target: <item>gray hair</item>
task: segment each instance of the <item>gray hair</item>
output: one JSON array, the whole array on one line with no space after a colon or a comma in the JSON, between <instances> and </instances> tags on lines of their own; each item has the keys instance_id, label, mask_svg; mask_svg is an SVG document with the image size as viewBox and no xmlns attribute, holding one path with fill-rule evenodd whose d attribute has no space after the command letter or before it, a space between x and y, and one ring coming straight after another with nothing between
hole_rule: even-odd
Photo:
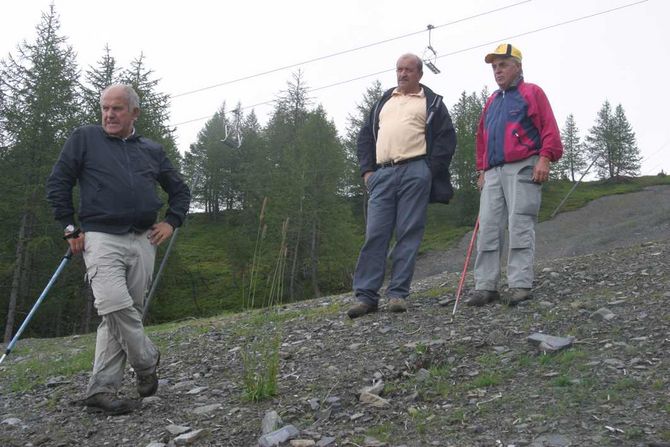
<instances>
[{"instance_id":1,"label":"gray hair","mask_svg":"<svg viewBox=\"0 0 670 447\"><path fill-rule=\"evenodd\" d=\"M131 85L125 84L117 83L110 85L103 90L100 95L100 104L102 107L102 99L105 94L109 91L113 89L117 88L122 90L126 96L128 104L129 110L138 109L140 108L140 102L138 94L134 90Z\"/></svg>"}]
</instances>

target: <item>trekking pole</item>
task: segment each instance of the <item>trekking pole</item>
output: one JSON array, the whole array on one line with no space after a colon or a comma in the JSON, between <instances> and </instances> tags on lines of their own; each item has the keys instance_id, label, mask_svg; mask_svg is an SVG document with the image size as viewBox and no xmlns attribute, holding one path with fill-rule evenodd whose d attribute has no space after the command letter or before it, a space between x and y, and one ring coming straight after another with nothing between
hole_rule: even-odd
<instances>
[{"instance_id":1,"label":"trekking pole","mask_svg":"<svg viewBox=\"0 0 670 447\"><path fill-rule=\"evenodd\" d=\"M72 256L72 252L71 248L68 248L60 264L30 311L17 332L9 343L5 352L0 359L1 364L7 355L9 355L15 345L39 306L46 296L48 292L66 265L70 260Z\"/></svg>"},{"instance_id":2,"label":"trekking pole","mask_svg":"<svg viewBox=\"0 0 670 447\"><path fill-rule=\"evenodd\" d=\"M176 239L179 228L175 228L173 232L158 270L152 282L149 293L146 296L143 310L142 319L146 320L151 301L157 289L161 277L170 254L171 250ZM200 175L195 175L191 182L190 189L199 182Z\"/></svg>"},{"instance_id":3,"label":"trekking pole","mask_svg":"<svg viewBox=\"0 0 670 447\"><path fill-rule=\"evenodd\" d=\"M456 312L457 306L460 298L468 267L474 243L478 229L479 225L479 217L477 217L470 242L466 253L466 257L459 283L456 295L456 298L452 314L453 317Z\"/></svg>"},{"instance_id":4,"label":"trekking pole","mask_svg":"<svg viewBox=\"0 0 670 447\"><path fill-rule=\"evenodd\" d=\"M147 316L151 301L155 293L169 256L177 235L179 228L176 228L172 234L172 235L160 264L159 268L153 281L149 292L145 300L145 303L143 311L143 319Z\"/></svg>"}]
</instances>

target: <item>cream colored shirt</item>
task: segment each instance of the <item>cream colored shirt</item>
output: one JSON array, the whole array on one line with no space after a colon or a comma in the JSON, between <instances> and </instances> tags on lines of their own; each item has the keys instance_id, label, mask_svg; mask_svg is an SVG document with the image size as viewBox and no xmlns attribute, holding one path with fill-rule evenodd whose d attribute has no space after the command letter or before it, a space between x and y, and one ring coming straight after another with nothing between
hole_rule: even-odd
<instances>
[{"instance_id":1,"label":"cream colored shirt","mask_svg":"<svg viewBox=\"0 0 670 447\"><path fill-rule=\"evenodd\" d=\"M426 154L425 124L426 120L426 99L423 89L418 93L402 94L396 89L389 100L383 106L379 116L379 129L376 147L376 157L377 163L384 163L390 161L397 162L406 159Z\"/></svg>"}]
</instances>

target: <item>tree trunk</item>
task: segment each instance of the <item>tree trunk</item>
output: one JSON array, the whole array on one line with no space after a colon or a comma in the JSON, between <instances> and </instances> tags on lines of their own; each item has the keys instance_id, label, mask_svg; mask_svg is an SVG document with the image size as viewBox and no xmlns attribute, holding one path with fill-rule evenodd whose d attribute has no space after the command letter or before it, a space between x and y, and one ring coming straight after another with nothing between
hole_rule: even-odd
<instances>
[{"instance_id":1,"label":"tree trunk","mask_svg":"<svg viewBox=\"0 0 670 447\"><path fill-rule=\"evenodd\" d=\"M313 293L315 298L321 296L320 290L318 286L318 248L317 225L316 218L313 222L312 229L311 254L310 253L311 263L311 272Z\"/></svg>"},{"instance_id":2,"label":"tree trunk","mask_svg":"<svg viewBox=\"0 0 670 447\"><path fill-rule=\"evenodd\" d=\"M298 229L296 237L295 246L293 252L293 258L291 270L290 274L289 287L289 294L291 301L295 301L295 277L297 268L299 249L303 219L303 202L304 196L300 198L300 203L298 219Z\"/></svg>"},{"instance_id":3,"label":"tree trunk","mask_svg":"<svg viewBox=\"0 0 670 447\"><path fill-rule=\"evenodd\" d=\"M94 297L92 289L90 283L86 282L86 283L83 289L83 294L85 298L85 311L84 311L81 329L83 333L89 333L94 306Z\"/></svg>"},{"instance_id":4,"label":"tree trunk","mask_svg":"<svg viewBox=\"0 0 670 447\"><path fill-rule=\"evenodd\" d=\"M18 298L24 260L26 244L25 237L28 214L26 211L22 216L16 250L16 257L8 306L7 317L4 338L4 343L10 343L12 336L15 322L17 298Z\"/></svg>"}]
</instances>

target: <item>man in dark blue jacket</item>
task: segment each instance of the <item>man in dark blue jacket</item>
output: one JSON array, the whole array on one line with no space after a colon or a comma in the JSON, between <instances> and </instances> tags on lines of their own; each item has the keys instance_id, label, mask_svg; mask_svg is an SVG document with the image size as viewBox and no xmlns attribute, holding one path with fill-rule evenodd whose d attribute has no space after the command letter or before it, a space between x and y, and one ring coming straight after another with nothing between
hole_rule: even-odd
<instances>
[{"instance_id":1,"label":"man in dark blue jacket","mask_svg":"<svg viewBox=\"0 0 670 447\"><path fill-rule=\"evenodd\" d=\"M386 294L391 312L403 312L407 309L405 301L409 293L416 258L425 227L428 202L448 203L454 193L450 184L449 167L456 145L456 135L448 112L440 97L419 82L423 73L421 59L414 54L405 54L398 59L396 67L398 87L387 91L372 109L369 118L360 131L357 146L360 170L369 193L366 239L360 253L354 276L353 286L357 303L348 310L348 317L356 318L377 310L385 271L387 250L395 229L396 244L391 255L393 266Z\"/></svg>"},{"instance_id":2,"label":"man in dark blue jacket","mask_svg":"<svg viewBox=\"0 0 670 447\"><path fill-rule=\"evenodd\" d=\"M182 224L189 207L191 193L167 157L161 145L136 134L134 123L140 112L138 96L130 86L115 83L101 93L102 126L92 125L77 128L66 142L47 182L47 197L53 208L55 217L63 226L65 237L75 255L83 252L87 273L95 298L95 307L102 320L97 332L95 360L84 404L89 407L110 414L123 414L131 411L136 407L135 401L117 398L116 394L122 382L126 359L137 373L137 390L141 397L153 395L158 387L157 368L161 354L144 332L142 317L145 296L150 283L154 265L156 246L168 239L176 228ZM168 209L163 221L156 223L157 212L163 205L156 192L156 182L168 193ZM75 227L75 212L72 199L72 189L79 182L80 202L78 212L80 228Z\"/></svg>"}]
</instances>

